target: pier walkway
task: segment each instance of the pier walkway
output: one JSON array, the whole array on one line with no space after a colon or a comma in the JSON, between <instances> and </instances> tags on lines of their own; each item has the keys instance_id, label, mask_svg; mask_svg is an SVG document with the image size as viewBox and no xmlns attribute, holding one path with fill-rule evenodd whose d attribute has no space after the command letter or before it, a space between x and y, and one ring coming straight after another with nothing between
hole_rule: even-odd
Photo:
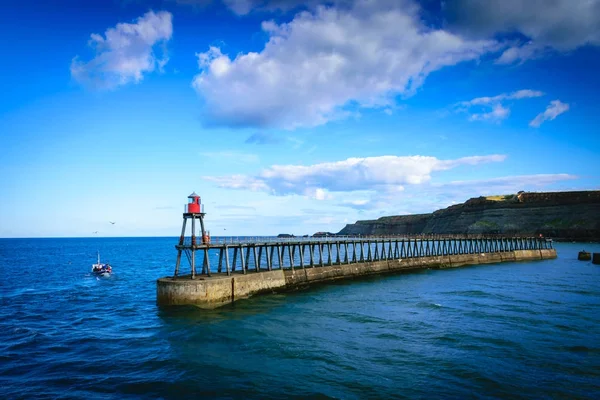
<instances>
[{"instance_id":1,"label":"pier walkway","mask_svg":"<svg viewBox=\"0 0 600 400\"><path fill-rule=\"evenodd\" d=\"M460 255L514 252L520 250L543 250L552 249L552 240L537 237L457 235L428 235L404 236L349 236L276 238L270 237L213 238L210 243L198 243L192 238L187 238L175 247L187 256L192 274L184 274L188 278L195 279L197 275L210 277L215 272L220 275L245 274L250 272L271 271L277 269L315 268L328 266L392 260L412 259L422 257L458 256ZM201 271L197 274L196 261L196 253L201 251ZM173 277L181 279L178 260Z\"/></svg>"},{"instance_id":2,"label":"pier walkway","mask_svg":"<svg viewBox=\"0 0 600 400\"><path fill-rule=\"evenodd\" d=\"M210 309L258 294L292 290L316 284L343 279L358 278L371 275L404 272L414 270L448 268L506 262L542 260L556 258L556 253L551 240L537 237L464 236L420 236L416 237L398 236L381 237L261 238L253 241L246 238L196 243L194 236L189 241L182 237L177 247L178 257L174 275L157 279L157 304L162 306L189 305ZM191 272L181 276L179 269L182 254L186 255L191 267ZM200 273L196 271L196 255L198 251L202 257Z\"/></svg>"}]
</instances>

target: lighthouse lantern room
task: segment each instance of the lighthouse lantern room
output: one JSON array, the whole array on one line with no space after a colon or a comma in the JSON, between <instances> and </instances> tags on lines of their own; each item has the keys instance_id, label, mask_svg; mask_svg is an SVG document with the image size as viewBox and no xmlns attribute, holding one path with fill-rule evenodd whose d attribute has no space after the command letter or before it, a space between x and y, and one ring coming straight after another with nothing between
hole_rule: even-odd
<instances>
[{"instance_id":1,"label":"lighthouse lantern room","mask_svg":"<svg viewBox=\"0 0 600 400\"><path fill-rule=\"evenodd\" d=\"M175 246L178 252L174 276L178 277L182 252L185 252L191 267L191 276L193 280L196 276L195 255L195 251L208 247L210 243L210 233L205 230L204 221L204 208L200 196L194 192L188 196L188 203L184 209L182 229L178 245ZM210 276L210 271L208 257L208 252L204 250L204 259L202 272ZM191 234L188 241L186 238L186 229L188 220L191 220ZM200 225L200 231L199 240L196 234L196 220Z\"/></svg>"},{"instance_id":2,"label":"lighthouse lantern room","mask_svg":"<svg viewBox=\"0 0 600 400\"><path fill-rule=\"evenodd\" d=\"M188 196L187 213L195 214L196 213L201 213L202 208L203 208L200 201L200 196L194 192Z\"/></svg>"}]
</instances>

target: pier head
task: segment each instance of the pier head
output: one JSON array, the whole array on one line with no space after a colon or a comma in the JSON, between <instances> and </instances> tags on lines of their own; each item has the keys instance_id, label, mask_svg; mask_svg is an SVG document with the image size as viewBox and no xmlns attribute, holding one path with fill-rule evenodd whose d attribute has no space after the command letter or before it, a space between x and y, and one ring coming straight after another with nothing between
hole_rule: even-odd
<instances>
[{"instance_id":1,"label":"pier head","mask_svg":"<svg viewBox=\"0 0 600 400\"><path fill-rule=\"evenodd\" d=\"M224 239L211 241L210 235L204 230L204 213L198 197L194 192L184 213L183 227L179 242L175 247L178 253L174 275L157 279L157 305L192 305L208 309L214 308L261 293L281 292L338 280L424 269L451 268L465 266L505 262L530 261L556 258L556 252L550 239L538 237L517 237L461 235L362 237L334 237L244 240ZM180 274L182 254L186 256L190 266L190 273ZM188 218L192 220L192 232L189 238L184 235ZM195 219L200 221L200 240L195 239ZM197 273L196 263L198 251L201 255L201 272Z\"/></svg>"}]
</instances>

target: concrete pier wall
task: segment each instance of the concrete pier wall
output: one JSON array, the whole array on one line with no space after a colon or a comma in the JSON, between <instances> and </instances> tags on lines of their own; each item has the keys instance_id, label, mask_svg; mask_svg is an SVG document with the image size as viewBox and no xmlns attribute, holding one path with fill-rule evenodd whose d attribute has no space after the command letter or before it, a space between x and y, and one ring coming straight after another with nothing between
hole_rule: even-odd
<instances>
[{"instance_id":1,"label":"concrete pier wall","mask_svg":"<svg viewBox=\"0 0 600 400\"><path fill-rule=\"evenodd\" d=\"M198 277L192 280L190 276L166 277L157 280L157 305L193 305L207 309L216 308L253 295L290 290L335 280L355 278L365 276L431 268L447 268L503 262L530 261L556 258L556 249L537 249L535 250L518 250L503 252L437 256L350 263L319 267L314 267L255 272L239 275L214 274L209 277Z\"/></svg>"}]
</instances>

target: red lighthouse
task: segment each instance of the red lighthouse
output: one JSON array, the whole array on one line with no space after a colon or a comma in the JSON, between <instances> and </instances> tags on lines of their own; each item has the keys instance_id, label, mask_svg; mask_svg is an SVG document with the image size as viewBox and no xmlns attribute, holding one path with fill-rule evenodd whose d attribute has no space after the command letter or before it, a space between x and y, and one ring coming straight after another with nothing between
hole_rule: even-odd
<instances>
[{"instance_id":1,"label":"red lighthouse","mask_svg":"<svg viewBox=\"0 0 600 400\"><path fill-rule=\"evenodd\" d=\"M188 213L192 214L196 213L195 214L201 213L201 209L202 209L200 200L200 196L194 192L188 196L187 214Z\"/></svg>"},{"instance_id":2,"label":"red lighthouse","mask_svg":"<svg viewBox=\"0 0 600 400\"><path fill-rule=\"evenodd\" d=\"M203 220L205 215L200 196L194 192L188 196L188 203L184 209L182 229L178 245L174 247L178 250L177 260L175 270L175 276L178 276L182 252L185 251L190 262L192 279L195 278L196 273L195 266L195 251L209 246L210 242L210 234L205 229ZM191 219L191 236L189 240L186 240L186 228L188 219ZM200 235L201 239L200 243L197 242L196 229L196 219L200 224ZM207 260L204 260L204 265L207 265ZM205 252L205 258L209 253Z\"/></svg>"}]
</instances>

